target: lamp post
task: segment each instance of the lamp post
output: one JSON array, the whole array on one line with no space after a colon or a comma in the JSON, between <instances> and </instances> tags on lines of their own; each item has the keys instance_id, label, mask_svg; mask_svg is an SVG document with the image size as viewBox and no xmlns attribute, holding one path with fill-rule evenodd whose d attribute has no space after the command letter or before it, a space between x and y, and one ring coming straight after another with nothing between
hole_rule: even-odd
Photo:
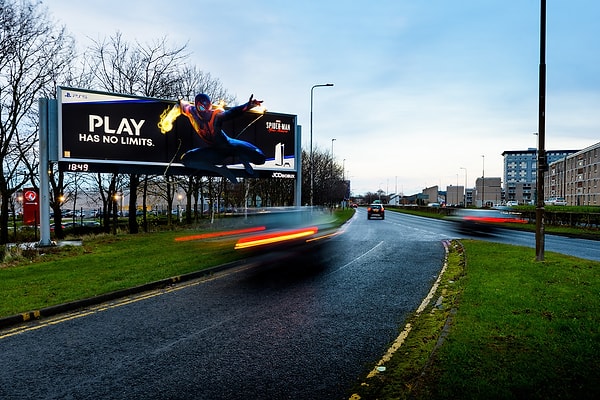
<instances>
[{"instance_id":1,"label":"lamp post","mask_svg":"<svg viewBox=\"0 0 600 400\"><path fill-rule=\"evenodd\" d=\"M482 208L486 207L485 206L485 155L482 155Z\"/></svg>"},{"instance_id":2,"label":"lamp post","mask_svg":"<svg viewBox=\"0 0 600 400\"><path fill-rule=\"evenodd\" d=\"M460 167L460 169L464 169L465 171L465 179L464 196L464 206L466 209L467 205L467 168L465 167Z\"/></svg>"},{"instance_id":3,"label":"lamp post","mask_svg":"<svg viewBox=\"0 0 600 400\"><path fill-rule=\"evenodd\" d=\"M334 141L337 139L333 138L331 140L331 160L332 158L331 171L332 177L333 179L334 171Z\"/></svg>"},{"instance_id":4,"label":"lamp post","mask_svg":"<svg viewBox=\"0 0 600 400\"><path fill-rule=\"evenodd\" d=\"M456 183L457 181L456 190L456 203L453 204L458 205L460 204L459 193L459 175L457 172L456 177Z\"/></svg>"},{"instance_id":5,"label":"lamp post","mask_svg":"<svg viewBox=\"0 0 600 400\"><path fill-rule=\"evenodd\" d=\"M537 161L536 192L537 192L536 205L536 261L544 261L545 255L545 224L544 219L545 215L544 192L544 175L547 168L547 162L545 146L545 117L546 111L545 107L546 97L546 0L541 0L540 15L540 52L539 75L539 87L538 138Z\"/></svg>"},{"instance_id":6,"label":"lamp post","mask_svg":"<svg viewBox=\"0 0 600 400\"><path fill-rule=\"evenodd\" d=\"M347 193L348 195L348 186L346 185L345 174L345 165L346 159L343 159L342 178L342 186L344 191L343 200L343 208L347 207L346 206L346 202L347 198L349 201L349 196L346 196Z\"/></svg>"},{"instance_id":7,"label":"lamp post","mask_svg":"<svg viewBox=\"0 0 600 400\"><path fill-rule=\"evenodd\" d=\"M313 154L313 92L316 87L324 87L333 86L332 82L325 84L319 84L311 86L310 105L310 205L313 206L314 181L314 177Z\"/></svg>"}]
</instances>

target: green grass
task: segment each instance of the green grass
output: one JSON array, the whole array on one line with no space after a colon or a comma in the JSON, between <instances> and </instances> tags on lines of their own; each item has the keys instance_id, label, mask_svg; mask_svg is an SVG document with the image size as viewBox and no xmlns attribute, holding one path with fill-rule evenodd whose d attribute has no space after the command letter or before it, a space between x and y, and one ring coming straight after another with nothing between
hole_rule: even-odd
<instances>
[{"instance_id":1,"label":"green grass","mask_svg":"<svg viewBox=\"0 0 600 400\"><path fill-rule=\"evenodd\" d=\"M453 331L446 346L442 347L436 364L438 377L435 393L442 398L454 398L468 390L469 398L589 398L600 393L600 304L597 297L600 293L599 263L548 253L543 263L535 263L530 252L517 247L494 245L484 245L468 242L466 246L467 262L467 282Z\"/></svg>"},{"instance_id":2,"label":"green grass","mask_svg":"<svg viewBox=\"0 0 600 400\"><path fill-rule=\"evenodd\" d=\"M45 249L46 253L39 256L32 262L25 258L19 262L0 268L0 317L3 317L98 295L196 271L231 261L242 256L232 251L233 245L225 241L201 241L175 242L175 237L186 234L180 231L135 235L98 236L85 239L81 247L75 246Z\"/></svg>"},{"instance_id":3,"label":"green grass","mask_svg":"<svg viewBox=\"0 0 600 400\"><path fill-rule=\"evenodd\" d=\"M372 399L522 399L578 399L597 398L600 393L600 278L598 274L600 263L547 252L544 262L536 262L532 249L474 241L463 241L464 249L456 243L449 258L449 265L435 298L443 296L442 309L430 305L424 313L411 319L414 328L406 341L387 365L387 370L366 381L356 389L357 398ZM440 346L437 340L442 336L446 336ZM448 320L450 328L442 329Z\"/></svg>"},{"instance_id":4,"label":"green grass","mask_svg":"<svg viewBox=\"0 0 600 400\"><path fill-rule=\"evenodd\" d=\"M4 261L0 266L0 318L42 309L47 307L92 297L190 273L244 258L249 254L233 250L236 238L223 238L207 240L175 241L179 237L214 231L214 229L168 231L131 235L124 234L91 236L84 238L82 246L51 247L42 249L43 253L38 255L38 250L19 250L15 247L5 255ZM331 221L331 227L339 227L354 214L354 209L337 210L325 218Z\"/></svg>"}]
</instances>

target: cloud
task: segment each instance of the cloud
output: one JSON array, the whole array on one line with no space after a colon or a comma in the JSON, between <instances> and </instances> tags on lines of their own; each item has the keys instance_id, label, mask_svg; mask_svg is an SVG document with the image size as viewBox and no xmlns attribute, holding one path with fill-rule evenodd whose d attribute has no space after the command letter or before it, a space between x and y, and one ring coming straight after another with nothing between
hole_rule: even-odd
<instances>
[{"instance_id":1,"label":"cloud","mask_svg":"<svg viewBox=\"0 0 600 400\"><path fill-rule=\"evenodd\" d=\"M281 3L273 0L186 3L186 9L160 1L133 2L89 0L85 2L47 0L48 7L79 40L122 32L128 39L144 41L166 35L175 43L188 45L193 63L216 78L242 102L251 93L264 100L268 110L297 115L303 130L303 144L308 145L310 128L310 88L315 84L334 82L335 87L314 90L314 143L328 150L334 137L336 160L345 162L356 193L377 190L382 182L397 182L409 194L428 186L453 184L467 172L470 187L481 174L503 177L503 151L537 147L538 116L539 30L539 2L426 1L382 0L374 4L321 0ZM596 70L600 56L597 43L600 27L595 21L600 5L584 0L548 4L546 149L580 149L598 142L600 94L600 78Z\"/></svg>"}]
</instances>

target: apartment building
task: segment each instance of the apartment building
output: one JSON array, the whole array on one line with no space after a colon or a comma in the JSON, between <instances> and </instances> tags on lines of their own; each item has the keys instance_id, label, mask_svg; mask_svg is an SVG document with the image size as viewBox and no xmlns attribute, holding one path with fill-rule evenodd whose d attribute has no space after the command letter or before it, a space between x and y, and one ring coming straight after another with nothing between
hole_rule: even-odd
<instances>
[{"instance_id":1,"label":"apartment building","mask_svg":"<svg viewBox=\"0 0 600 400\"><path fill-rule=\"evenodd\" d=\"M596 206L600 205L600 142L587 148L569 155L560 160L555 161L550 163L549 170L544 177L544 184L545 198L554 197L564 197L569 205L591 205Z\"/></svg>"},{"instance_id":2,"label":"apartment building","mask_svg":"<svg viewBox=\"0 0 600 400\"><path fill-rule=\"evenodd\" d=\"M537 149L533 148L525 150L505 151L501 154L504 158L504 183L505 201L517 201L521 204L534 202L536 198L535 193L537 177ZM552 150L546 152L549 164L565 158L570 155L578 152L578 150Z\"/></svg>"},{"instance_id":3,"label":"apartment building","mask_svg":"<svg viewBox=\"0 0 600 400\"><path fill-rule=\"evenodd\" d=\"M449 206L465 206L465 190L464 186L453 186L451 185L446 187L446 204Z\"/></svg>"},{"instance_id":4,"label":"apartment building","mask_svg":"<svg viewBox=\"0 0 600 400\"><path fill-rule=\"evenodd\" d=\"M478 177L476 180L475 195L474 204L478 207L493 207L502 204L503 200L503 197L500 177Z\"/></svg>"}]
</instances>

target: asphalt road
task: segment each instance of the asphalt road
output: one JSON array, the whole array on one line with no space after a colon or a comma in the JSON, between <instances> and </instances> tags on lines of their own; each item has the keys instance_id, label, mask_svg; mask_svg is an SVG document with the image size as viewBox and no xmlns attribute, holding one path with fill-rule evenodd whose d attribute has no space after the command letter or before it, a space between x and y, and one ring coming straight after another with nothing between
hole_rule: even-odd
<instances>
[{"instance_id":1,"label":"asphalt road","mask_svg":"<svg viewBox=\"0 0 600 400\"><path fill-rule=\"evenodd\" d=\"M385 220L367 220L365 211L361 208L343 232L321 247L274 254L266 261L228 270L206 278L69 314L46 319L0 333L0 399L347 399L352 385L362 380L378 361L403 327L407 316L417 308L440 272L444 256L443 240L465 235L454 231L452 222L426 219L388 212ZM547 249L590 258L600 257L597 242L546 236ZM502 230L476 238L531 246L535 245L534 234Z\"/></svg>"},{"instance_id":2,"label":"asphalt road","mask_svg":"<svg viewBox=\"0 0 600 400\"><path fill-rule=\"evenodd\" d=\"M531 232L505 229L500 228L487 232L466 232L457 230L457 224L451 221L425 218L411 215L388 212L385 218L391 222L398 224L404 228L422 232L425 236L449 239L460 238L467 238L528 247L532 249L532 258L536 256L535 251L536 245L535 234ZM600 261L600 242L592 240L581 239L545 234L544 239L544 250L596 261Z\"/></svg>"},{"instance_id":3,"label":"asphalt road","mask_svg":"<svg viewBox=\"0 0 600 400\"><path fill-rule=\"evenodd\" d=\"M25 330L0 332L0 399L12 399L333 399L348 398L350 388L371 370L403 327L406 317L417 308L441 270L445 250L438 234L427 234L386 221L367 220L365 210L360 210L343 233L321 247L286 254L285 258L274 257L268 262L229 270L206 279L176 286L171 290L149 293L140 298L134 298L35 323Z\"/></svg>"}]
</instances>

